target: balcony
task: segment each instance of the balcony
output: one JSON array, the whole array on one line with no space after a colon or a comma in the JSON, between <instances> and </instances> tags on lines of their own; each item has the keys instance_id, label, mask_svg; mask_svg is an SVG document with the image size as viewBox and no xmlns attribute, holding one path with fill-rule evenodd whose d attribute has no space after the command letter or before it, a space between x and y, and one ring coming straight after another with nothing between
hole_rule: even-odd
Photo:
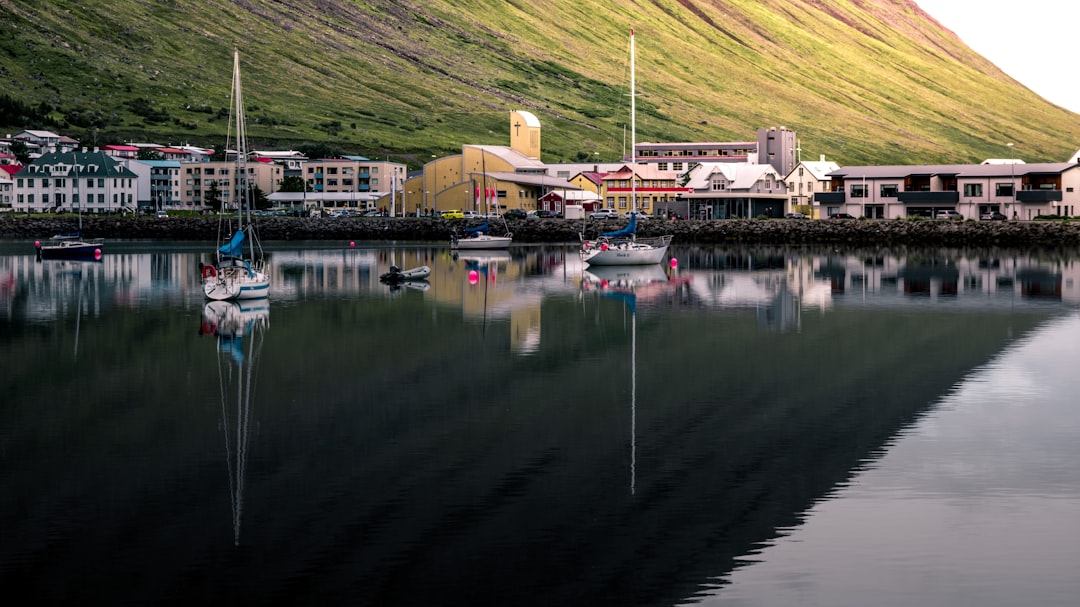
<instances>
[{"instance_id":1,"label":"balcony","mask_svg":"<svg viewBox=\"0 0 1080 607\"><path fill-rule=\"evenodd\" d=\"M1061 190L1048 190L1041 189L1037 190L1021 190L1016 192L1016 201L1024 203L1059 202L1063 200L1063 194Z\"/></svg>"},{"instance_id":2,"label":"balcony","mask_svg":"<svg viewBox=\"0 0 1080 607\"><path fill-rule=\"evenodd\" d=\"M903 192L898 192L897 198L900 203L922 203L955 204L959 202L959 191L905 191Z\"/></svg>"},{"instance_id":3,"label":"balcony","mask_svg":"<svg viewBox=\"0 0 1080 607\"><path fill-rule=\"evenodd\" d=\"M831 204L846 203L846 192L819 192L812 195L816 204Z\"/></svg>"}]
</instances>

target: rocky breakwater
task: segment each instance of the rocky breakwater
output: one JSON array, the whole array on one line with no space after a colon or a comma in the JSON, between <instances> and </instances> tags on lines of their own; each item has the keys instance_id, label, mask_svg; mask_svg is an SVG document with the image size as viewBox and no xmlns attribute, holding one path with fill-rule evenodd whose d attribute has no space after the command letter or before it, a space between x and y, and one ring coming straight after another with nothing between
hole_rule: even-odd
<instances>
[{"instance_id":1,"label":"rocky breakwater","mask_svg":"<svg viewBox=\"0 0 1080 607\"><path fill-rule=\"evenodd\" d=\"M670 221L654 219L639 223L637 232L641 237L673 234L675 244L723 244L727 243L972 246L1041 247L1080 247L1080 221L838 220L736 219L708 221ZM256 219L262 240L318 240L448 242L451 231L479 223L429 218L318 218L263 217ZM145 217L83 217L83 229L86 236L131 240L216 240L221 223L215 216L157 218ZM542 219L511 221L504 227L501 221L491 221L491 234L502 235L509 229L516 243L562 243L577 242L582 231L588 238L623 227L627 220L615 219L596 221ZM0 216L0 238L33 240L76 229L79 221L76 217L20 216Z\"/></svg>"}]
</instances>

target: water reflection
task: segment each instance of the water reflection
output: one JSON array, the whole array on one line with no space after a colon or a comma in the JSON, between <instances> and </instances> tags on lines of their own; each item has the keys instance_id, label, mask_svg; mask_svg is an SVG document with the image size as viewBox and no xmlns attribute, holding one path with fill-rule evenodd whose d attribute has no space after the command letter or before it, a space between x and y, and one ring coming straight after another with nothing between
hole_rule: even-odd
<instances>
[{"instance_id":1,"label":"water reflection","mask_svg":"<svg viewBox=\"0 0 1080 607\"><path fill-rule=\"evenodd\" d=\"M807 512L844 488L996 357L1076 312L1075 257L984 251L845 251L763 247L674 249L676 264L634 269L582 267L571 247L521 247L500 255L459 255L437 246L339 248L294 246L273 251L274 289L268 302L206 304L198 287L199 247L113 247L101 263L78 268L0 252L0 359L10 397L0 409L0 484L11 498L0 504L0 569L6 589L35 588L44 601L72 600L90 586L112 601L251 602L386 604L669 604L701 597L756 551L801 527ZM431 267L428 289L391 289L377 279L390 265ZM995 370L1004 394L1023 394L1036 368L1012 358ZM1040 397L1065 402L1074 387L1049 374L1039 378ZM844 529L814 544L822 554L845 549ZM895 552L881 541L880 560L934 558L933 553ZM908 460L910 474L943 465L938 461ZM901 489L891 508L915 498ZM224 515L226 484L233 516ZM1024 492L1049 491L1042 481ZM1006 479L994 464L982 470ZM841 502L868 516L856 501Z\"/></svg>"},{"instance_id":2,"label":"water reflection","mask_svg":"<svg viewBox=\"0 0 1080 607\"><path fill-rule=\"evenodd\" d=\"M242 301L210 301L204 305L200 331L201 335L213 336L217 343L216 353L221 404L221 426L229 475L229 485L232 514L234 545L239 546L244 499L244 486L246 474L249 437L251 430L255 391L258 379L259 358L262 350L265 333L269 326L270 300L262 298Z\"/></svg>"}]
</instances>

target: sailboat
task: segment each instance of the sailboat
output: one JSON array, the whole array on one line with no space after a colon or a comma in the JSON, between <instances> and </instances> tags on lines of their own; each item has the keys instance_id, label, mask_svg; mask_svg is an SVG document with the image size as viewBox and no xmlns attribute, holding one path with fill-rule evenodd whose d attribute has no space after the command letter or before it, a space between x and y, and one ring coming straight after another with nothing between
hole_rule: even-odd
<instances>
[{"instance_id":1,"label":"sailboat","mask_svg":"<svg viewBox=\"0 0 1080 607\"><path fill-rule=\"evenodd\" d=\"M638 207L636 196L636 112L635 71L635 44L634 31L631 29L630 38L631 159L631 211L629 224L620 230L601 233L597 239L586 239L584 233L580 234L581 246L580 253L582 261L590 265L642 265L659 263L664 259L673 237L669 235L639 239L636 235L636 223Z\"/></svg>"},{"instance_id":2,"label":"sailboat","mask_svg":"<svg viewBox=\"0 0 1080 607\"><path fill-rule=\"evenodd\" d=\"M236 130L237 160L235 174L235 183L238 203L235 229L227 242L219 245L215 252L215 263L210 265L200 265L204 291L207 298L214 300L234 300L267 298L269 294L270 281L260 243L251 216L253 203L251 186L248 181L247 160L246 127L240 74L238 49L234 49L233 90L233 114Z\"/></svg>"},{"instance_id":3,"label":"sailboat","mask_svg":"<svg viewBox=\"0 0 1080 607\"><path fill-rule=\"evenodd\" d=\"M238 302L230 301L210 301L204 305L200 334L214 336L217 341L217 352L222 415L222 425L228 469L234 545L239 545L243 507L249 432L251 426L255 383L263 340L269 324L269 305L267 299Z\"/></svg>"},{"instance_id":4,"label":"sailboat","mask_svg":"<svg viewBox=\"0 0 1080 607\"><path fill-rule=\"evenodd\" d=\"M89 239L83 238L82 223L82 204L79 200L80 184L79 176L78 155L76 152L73 164L75 191L75 203L78 207L78 230L74 232L62 233L54 235L47 242L35 241L35 245L39 259L94 260L101 260L104 243L103 239Z\"/></svg>"},{"instance_id":5,"label":"sailboat","mask_svg":"<svg viewBox=\"0 0 1080 607\"><path fill-rule=\"evenodd\" d=\"M497 200L497 194L495 186L489 186L486 170L485 153L481 147L482 160L483 194L488 211L482 224L464 230L463 236L459 238L456 232L451 232L451 250L475 250L508 249L512 241L512 234L503 218L505 236L491 236L488 216L491 212L492 200ZM481 194L481 187L478 183L476 187L476 198L479 199Z\"/></svg>"}]
</instances>

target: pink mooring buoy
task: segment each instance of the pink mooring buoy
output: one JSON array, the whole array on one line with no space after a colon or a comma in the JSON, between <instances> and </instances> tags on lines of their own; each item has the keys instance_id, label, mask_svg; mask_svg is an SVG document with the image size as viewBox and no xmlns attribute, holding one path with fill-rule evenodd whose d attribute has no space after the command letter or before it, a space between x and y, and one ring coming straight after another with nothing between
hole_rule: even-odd
<instances>
[{"instance_id":1,"label":"pink mooring buoy","mask_svg":"<svg viewBox=\"0 0 1080 607\"><path fill-rule=\"evenodd\" d=\"M670 264L671 268L677 268L678 264L677 259L673 257L670 260Z\"/></svg>"},{"instance_id":2,"label":"pink mooring buoy","mask_svg":"<svg viewBox=\"0 0 1080 607\"><path fill-rule=\"evenodd\" d=\"M354 247L355 246L355 242L354 241L350 241L349 245L350 247Z\"/></svg>"},{"instance_id":3,"label":"pink mooring buoy","mask_svg":"<svg viewBox=\"0 0 1080 607\"><path fill-rule=\"evenodd\" d=\"M470 270L469 275L469 284L474 285L478 283L479 273L475 270Z\"/></svg>"}]
</instances>

